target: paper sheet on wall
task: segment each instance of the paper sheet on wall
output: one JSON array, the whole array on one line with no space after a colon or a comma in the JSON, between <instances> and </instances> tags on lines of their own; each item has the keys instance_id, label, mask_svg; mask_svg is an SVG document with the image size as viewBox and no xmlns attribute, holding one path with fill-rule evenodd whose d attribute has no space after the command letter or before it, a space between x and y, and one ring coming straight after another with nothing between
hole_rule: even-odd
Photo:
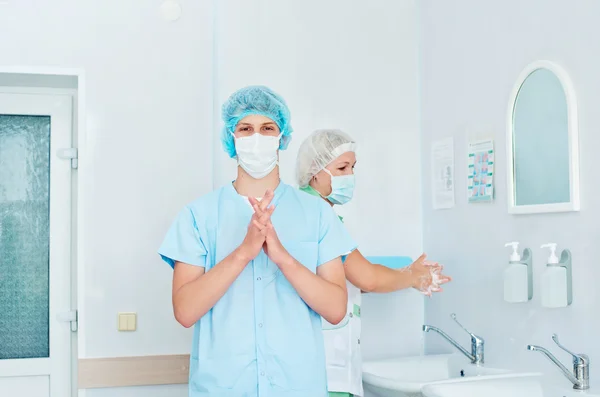
<instances>
[{"instance_id":1,"label":"paper sheet on wall","mask_svg":"<svg viewBox=\"0 0 600 397\"><path fill-rule=\"evenodd\" d=\"M468 201L473 202L492 201L494 196L494 149L493 140L488 140L470 143L468 150L468 181L467 185L468 191Z\"/></svg>"},{"instance_id":2,"label":"paper sheet on wall","mask_svg":"<svg viewBox=\"0 0 600 397\"><path fill-rule=\"evenodd\" d=\"M432 143L432 197L434 209L446 209L454 207L455 203L454 186L454 152L453 137L438 141Z\"/></svg>"}]
</instances>

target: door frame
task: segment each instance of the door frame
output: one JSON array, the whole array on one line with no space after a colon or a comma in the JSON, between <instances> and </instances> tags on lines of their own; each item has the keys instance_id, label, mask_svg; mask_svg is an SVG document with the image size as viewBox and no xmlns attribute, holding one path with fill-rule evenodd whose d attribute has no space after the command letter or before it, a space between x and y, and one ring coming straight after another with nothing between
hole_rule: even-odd
<instances>
[{"instance_id":1,"label":"door frame","mask_svg":"<svg viewBox=\"0 0 600 397\"><path fill-rule=\"evenodd\" d=\"M14 87L2 87L2 92L52 94L69 92L73 97L73 113L74 119L72 124L73 140L78 149L78 170L72 174L74 183L72 195L75 199L72 236L73 240L72 272L71 283L72 308L76 308L78 313L78 331L72 333L72 360L71 364L72 372L72 396L85 397L85 390L78 390L78 359L86 357L86 341L85 280L85 269L84 264L85 252L84 235L82 225L85 221L85 212L80 209L85 208L89 200L83 182L87 181L89 151L87 143L86 106L86 74L84 69L78 68L44 67L20 65L12 66L0 66L0 75L19 75L19 85ZM66 89L60 85L56 85L52 83L56 77L62 78L67 77L76 79L76 89ZM40 86L39 81L47 81L50 83Z\"/></svg>"},{"instance_id":2,"label":"door frame","mask_svg":"<svg viewBox=\"0 0 600 397\"><path fill-rule=\"evenodd\" d=\"M60 149L71 147L73 134L73 111L72 96L61 94L40 94L5 92L0 91L1 115L50 116L49 191L49 310L49 358L9 359L0 361L0 372L3 377L23 377L49 374L49 389L51 397L69 395L71 390L70 371L64 372L64 368L70 369L72 364L71 324L62 322L59 318L62 312L71 311L71 257L72 229L71 225L72 209L72 185L71 181L72 173L70 162L66 162L57 155Z\"/></svg>"}]
</instances>

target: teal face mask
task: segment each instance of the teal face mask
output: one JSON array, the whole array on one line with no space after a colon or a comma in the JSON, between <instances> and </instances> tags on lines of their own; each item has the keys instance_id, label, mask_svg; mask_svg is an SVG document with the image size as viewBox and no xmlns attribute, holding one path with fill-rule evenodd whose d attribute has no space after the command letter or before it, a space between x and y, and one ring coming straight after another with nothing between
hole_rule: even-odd
<instances>
[{"instance_id":1,"label":"teal face mask","mask_svg":"<svg viewBox=\"0 0 600 397\"><path fill-rule=\"evenodd\" d=\"M342 205L347 203L352 199L355 186L355 174L348 175L334 176L326 169L323 170L331 176L331 183L332 191L330 195L325 198L332 203L338 205Z\"/></svg>"}]
</instances>

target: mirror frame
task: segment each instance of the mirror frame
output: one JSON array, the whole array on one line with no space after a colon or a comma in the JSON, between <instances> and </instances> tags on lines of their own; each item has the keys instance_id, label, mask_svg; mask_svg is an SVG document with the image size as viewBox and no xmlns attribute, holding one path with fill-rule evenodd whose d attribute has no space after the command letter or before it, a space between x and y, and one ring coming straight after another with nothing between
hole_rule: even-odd
<instances>
[{"instance_id":1,"label":"mirror frame","mask_svg":"<svg viewBox=\"0 0 600 397\"><path fill-rule=\"evenodd\" d=\"M528 214L562 212L580 211L579 172L579 145L577 107L576 98L572 83L567 73L558 65L550 61L540 60L529 64L520 74L511 92L507 116L507 197L509 214ZM513 151L514 147L513 136L513 115L518 94L526 79L535 71L540 69L546 69L552 72L559 80L566 96L569 151L569 173L570 201L566 203L523 205L516 205L515 198L515 172Z\"/></svg>"}]
</instances>

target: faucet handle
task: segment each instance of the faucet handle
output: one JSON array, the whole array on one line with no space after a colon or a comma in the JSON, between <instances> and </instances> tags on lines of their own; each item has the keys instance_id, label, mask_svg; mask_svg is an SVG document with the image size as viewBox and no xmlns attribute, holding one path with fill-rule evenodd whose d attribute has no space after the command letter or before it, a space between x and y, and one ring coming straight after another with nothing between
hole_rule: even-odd
<instances>
[{"instance_id":1,"label":"faucet handle","mask_svg":"<svg viewBox=\"0 0 600 397\"><path fill-rule=\"evenodd\" d=\"M452 313L451 316L452 319L466 332L471 336L471 338L481 341L484 339L474 334L468 330L458 321L456 317L457 317L455 313Z\"/></svg>"},{"instance_id":2,"label":"faucet handle","mask_svg":"<svg viewBox=\"0 0 600 397\"><path fill-rule=\"evenodd\" d=\"M573 364L576 365L584 365L589 364L589 358L587 355L583 354L576 354L571 351L562 345L559 341L558 336L557 334L553 334L552 337L553 341L557 344L557 346L566 352L572 355L573 359Z\"/></svg>"}]
</instances>

